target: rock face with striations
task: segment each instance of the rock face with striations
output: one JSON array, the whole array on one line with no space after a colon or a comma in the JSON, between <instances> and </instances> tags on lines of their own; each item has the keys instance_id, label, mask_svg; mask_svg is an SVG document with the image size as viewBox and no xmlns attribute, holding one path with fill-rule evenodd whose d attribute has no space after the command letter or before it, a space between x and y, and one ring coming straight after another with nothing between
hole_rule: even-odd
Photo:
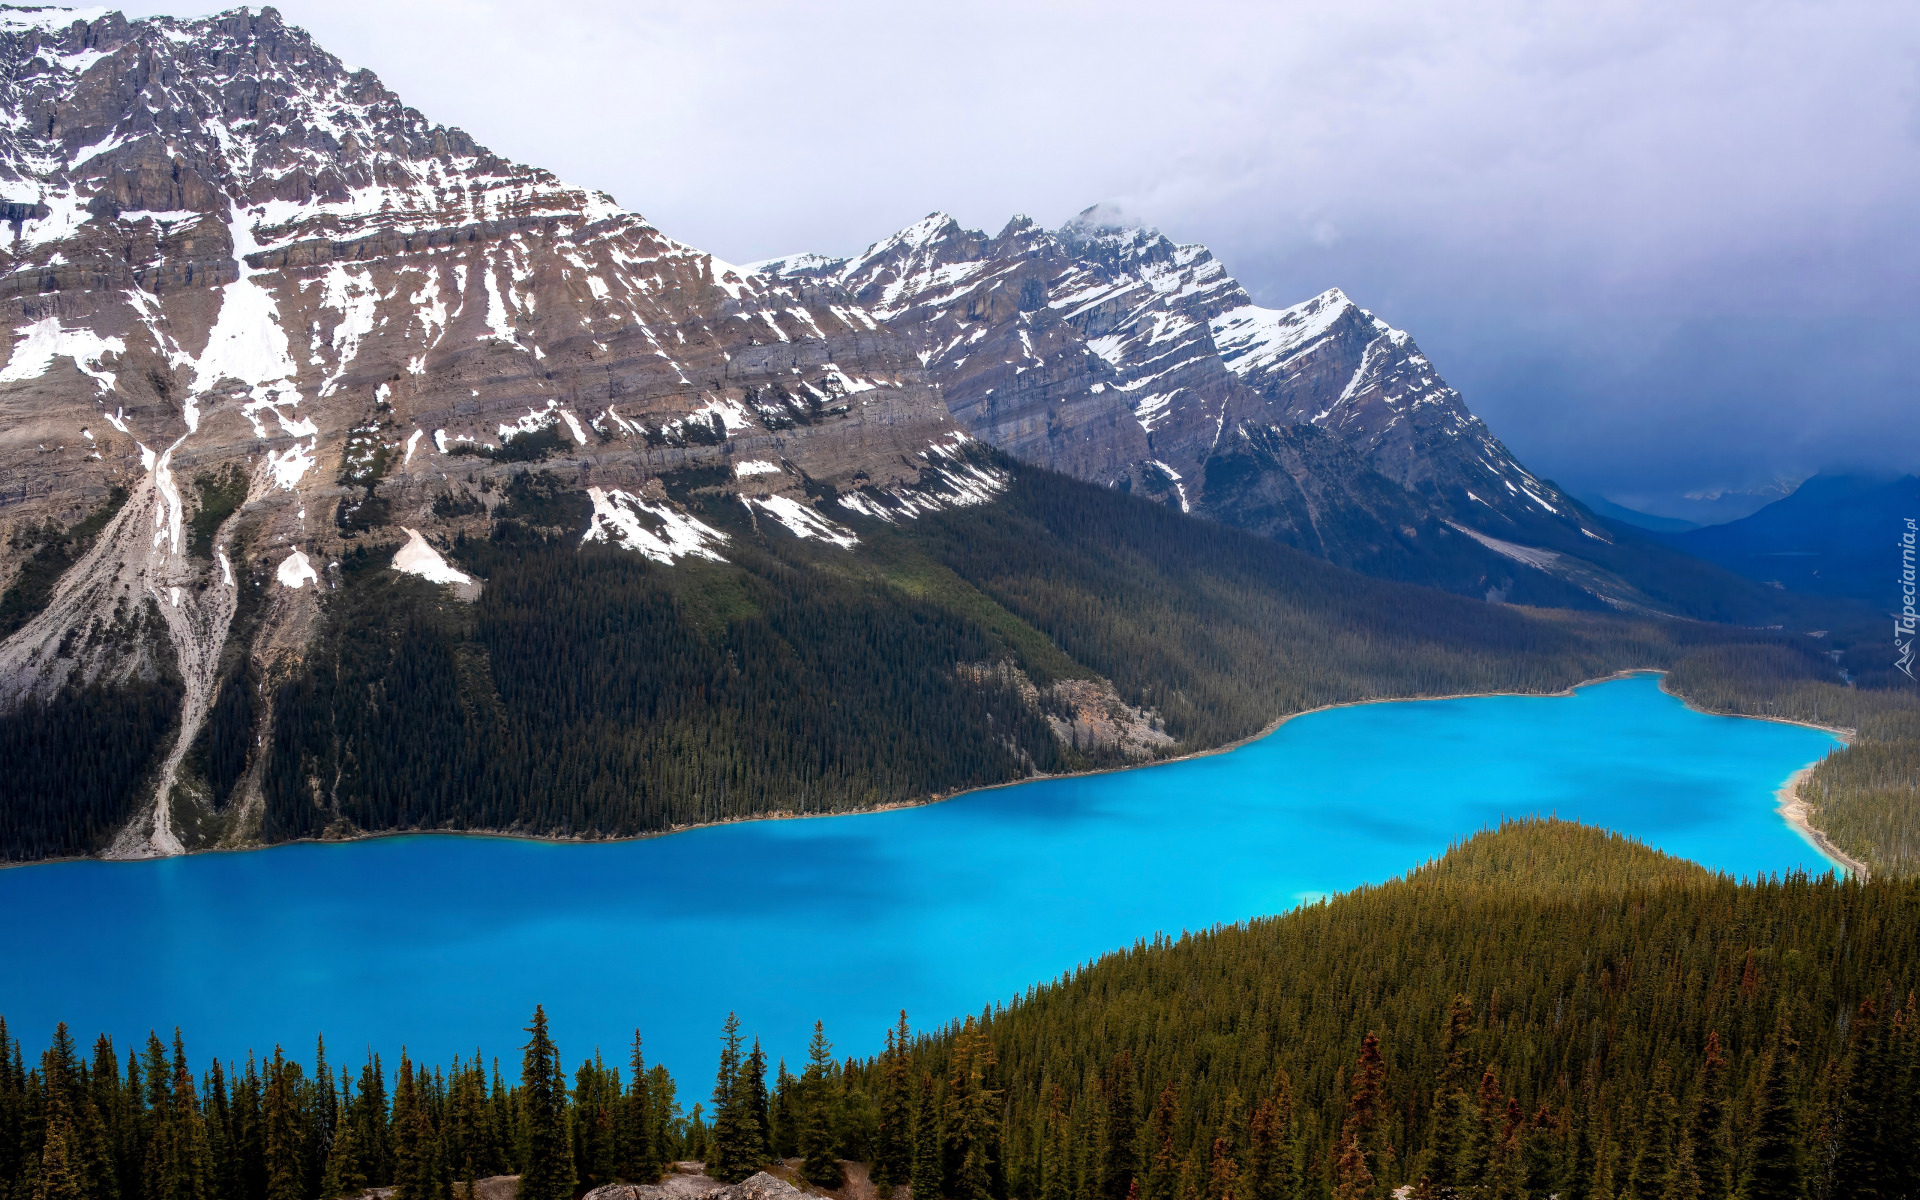
<instances>
[{"instance_id":1,"label":"rock face with striations","mask_svg":"<svg viewBox=\"0 0 1920 1200\"><path fill-rule=\"evenodd\" d=\"M376 524L409 540L396 564L447 583L464 581L435 551L459 533L484 531L499 479L530 458L593 501L589 534L661 560L722 553L721 536L668 500L658 480L675 472L740 498L773 535L848 540L835 506L886 516L990 498L1002 476L968 460L967 440L896 331L814 284L751 274L675 241L607 198L506 159L407 107L369 71L351 71L269 8L187 21L43 9L0 9L0 193L9 227L0 244L0 297L12 336L0 372L0 546L0 591L19 587L34 539L120 505L86 551L0 647L0 707L77 684L177 670L187 692L177 747L157 786L161 797L201 719L241 588L259 585L268 601L251 652L299 655L333 563ZM126 856L179 850L161 803L114 847Z\"/></svg>"},{"instance_id":2,"label":"rock face with striations","mask_svg":"<svg viewBox=\"0 0 1920 1200\"><path fill-rule=\"evenodd\" d=\"M973 434L1021 458L1107 485L1125 487L1363 568L1387 568L1431 555L1452 521L1507 538L1557 525L1560 533L1604 537L1553 487L1523 469L1405 335L1332 290L1287 309L1259 307L1204 246L1176 244L1156 231L1128 225L1096 206L1055 231L1018 217L991 238L937 212L847 260L805 255L758 264L768 275L835 286L902 333L940 386L950 410ZM1487 552L1454 535L1445 552L1479 559Z\"/></svg>"}]
</instances>

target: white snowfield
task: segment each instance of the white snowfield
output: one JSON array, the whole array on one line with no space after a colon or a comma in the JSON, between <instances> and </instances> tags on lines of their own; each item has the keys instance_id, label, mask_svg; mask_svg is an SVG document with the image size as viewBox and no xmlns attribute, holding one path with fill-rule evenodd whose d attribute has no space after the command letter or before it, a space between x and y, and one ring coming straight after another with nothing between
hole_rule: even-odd
<instances>
[{"instance_id":1,"label":"white snowfield","mask_svg":"<svg viewBox=\"0 0 1920 1200\"><path fill-rule=\"evenodd\" d=\"M409 540L396 553L391 566L397 571L418 576L434 583L451 584L472 584L472 579L446 562L443 557L428 544L419 532L409 527L402 527Z\"/></svg>"},{"instance_id":2,"label":"white snowfield","mask_svg":"<svg viewBox=\"0 0 1920 1200\"><path fill-rule=\"evenodd\" d=\"M726 544L727 535L664 504L651 503L624 490L590 487L587 493L595 509L582 542L609 541L663 564L691 555L717 562L726 561L710 547Z\"/></svg>"},{"instance_id":3,"label":"white snowfield","mask_svg":"<svg viewBox=\"0 0 1920 1200\"><path fill-rule=\"evenodd\" d=\"M858 537L851 531L828 520L812 509L784 495L741 499L751 507L757 507L770 515L796 537L819 539L843 548L849 548L858 543Z\"/></svg>"},{"instance_id":4,"label":"white snowfield","mask_svg":"<svg viewBox=\"0 0 1920 1200\"><path fill-rule=\"evenodd\" d=\"M276 578L281 585L290 589L298 590L308 581L318 582L318 575L303 552L295 550L277 567Z\"/></svg>"}]
</instances>

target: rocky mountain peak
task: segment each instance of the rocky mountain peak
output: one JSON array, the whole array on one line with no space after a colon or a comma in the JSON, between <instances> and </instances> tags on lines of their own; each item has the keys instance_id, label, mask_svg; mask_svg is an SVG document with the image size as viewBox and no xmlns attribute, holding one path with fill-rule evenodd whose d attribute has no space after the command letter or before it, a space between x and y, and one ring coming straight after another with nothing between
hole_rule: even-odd
<instances>
[{"instance_id":1,"label":"rocky mountain peak","mask_svg":"<svg viewBox=\"0 0 1920 1200\"><path fill-rule=\"evenodd\" d=\"M1420 521L1485 526L1499 538L1551 526L1561 534L1603 538L1556 489L1525 471L1446 383L1411 339L1333 288L1285 309L1260 306L1204 245L1179 243L1108 204L1091 206L1052 231L1017 217L992 238L936 213L848 261L790 258L768 268L783 278L811 277L843 289L911 341L954 413L974 434L1022 458L1113 486L1126 487L1341 557L1331 530L1361 510L1373 545L1408 536ZM1249 503L1247 493L1277 486L1293 498Z\"/></svg>"},{"instance_id":2,"label":"rocky mountain peak","mask_svg":"<svg viewBox=\"0 0 1920 1200\"><path fill-rule=\"evenodd\" d=\"M126 502L26 624L0 644L0 704L94 680L177 671L187 683L181 754L197 729L243 588L267 598L250 636L259 655L300 654L345 556L369 551L450 588L484 586L439 558L461 535L486 538L516 477L536 472L572 533L664 563L727 556L742 537L804 538L851 547L853 516L900 521L935 507L989 501L1005 477L981 465L903 340L864 309L806 283L734 266L672 239L607 197L506 158L407 106L370 71L349 69L269 8L186 20L92 11L0 9L0 195L11 236L0 236L0 298L12 334L0 375L0 538L18 544ZM81 654L49 653L81 631L131 623L165 631L159 638L95 635ZM164 815L127 834L126 854L169 849ZM701 496L730 500L719 526L699 514ZM0 590L12 586L22 555L0 560Z\"/></svg>"}]
</instances>

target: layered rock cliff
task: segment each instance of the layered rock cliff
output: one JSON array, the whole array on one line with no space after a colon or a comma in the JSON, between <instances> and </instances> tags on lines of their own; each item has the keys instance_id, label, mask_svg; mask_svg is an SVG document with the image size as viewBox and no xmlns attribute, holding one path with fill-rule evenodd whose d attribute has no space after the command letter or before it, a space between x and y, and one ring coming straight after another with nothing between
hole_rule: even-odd
<instances>
[{"instance_id":1,"label":"layered rock cliff","mask_svg":"<svg viewBox=\"0 0 1920 1200\"><path fill-rule=\"evenodd\" d=\"M1515 565L1454 527L1525 541L1611 536L1556 488L1521 467L1407 336L1333 289L1286 309L1261 308L1203 245L1179 244L1096 206L1054 231L1021 217L990 237L937 212L847 260L802 254L756 265L765 274L843 289L912 344L955 417L977 436L1019 457L1099 483L1143 492L1192 512L1264 533L1347 565L1485 590Z\"/></svg>"}]
</instances>

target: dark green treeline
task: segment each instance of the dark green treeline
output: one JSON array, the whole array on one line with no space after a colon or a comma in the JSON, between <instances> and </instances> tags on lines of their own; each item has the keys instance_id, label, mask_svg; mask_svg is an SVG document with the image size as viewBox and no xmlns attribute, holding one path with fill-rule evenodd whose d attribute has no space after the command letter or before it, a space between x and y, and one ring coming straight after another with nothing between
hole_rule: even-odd
<instances>
[{"instance_id":1,"label":"dark green treeline","mask_svg":"<svg viewBox=\"0 0 1920 1200\"><path fill-rule=\"evenodd\" d=\"M1539 820L1480 835L1407 878L1279 917L1136 946L931 1036L913 1036L903 1015L877 1058L839 1061L819 1025L797 1076L728 1018L710 1102L683 1113L672 1078L645 1060L637 1034L626 1063L586 1059L570 1075L536 1011L511 1085L480 1055L442 1067L371 1059L336 1074L319 1047L310 1068L282 1054L195 1069L178 1036L120 1056L104 1037L87 1054L61 1029L34 1063L0 1025L0 1195L9 1200L325 1200L392 1185L396 1200L458 1200L474 1178L517 1173L520 1200L565 1200L608 1181L655 1181L674 1160L702 1160L717 1179L739 1180L777 1159L820 1188L841 1185L845 1161L865 1162L879 1187L950 1200L1384 1200L1396 1190L1467 1200L1907 1200L1920 1189L1920 882L1787 879L1740 884L1596 830Z\"/></svg>"}]
</instances>

